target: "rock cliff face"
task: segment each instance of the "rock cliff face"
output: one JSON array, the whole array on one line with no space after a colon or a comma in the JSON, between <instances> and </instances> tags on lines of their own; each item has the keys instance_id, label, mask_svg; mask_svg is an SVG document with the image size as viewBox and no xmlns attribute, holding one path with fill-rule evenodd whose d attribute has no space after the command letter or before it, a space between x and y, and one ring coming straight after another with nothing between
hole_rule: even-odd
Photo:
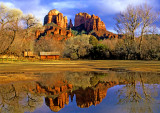
<instances>
[{"instance_id":1,"label":"rock cliff face","mask_svg":"<svg viewBox=\"0 0 160 113\"><path fill-rule=\"evenodd\" d=\"M95 36L99 39L103 39L107 38L111 39L112 38L119 38L119 36L118 35L111 32L107 31L104 23L99 17L94 15L95 14L91 15L87 14L89 13L78 13L77 15L76 13L75 20L75 26L74 26L76 30L80 31L84 30L88 32L90 35L94 35Z\"/></svg>"},{"instance_id":2,"label":"rock cliff face","mask_svg":"<svg viewBox=\"0 0 160 113\"><path fill-rule=\"evenodd\" d=\"M105 39L109 38L110 39L115 38L119 38L120 36L111 32L107 31L104 23L99 17L94 15L90 15L87 13L80 13L76 14L75 19L74 27L71 18L69 24L67 22L67 17L65 16L61 13L55 9L50 11L49 10L48 16L47 14L44 20L44 30L37 30L35 34L35 35L38 40L41 36L42 37L46 39L52 38L56 40L61 40L65 39L66 40L72 36L74 35L71 32L71 30L67 30L67 28L72 28L70 29L76 30L80 32L84 30L85 31L90 35L93 35L97 37L97 39Z\"/></svg>"},{"instance_id":3,"label":"rock cliff face","mask_svg":"<svg viewBox=\"0 0 160 113\"><path fill-rule=\"evenodd\" d=\"M58 11L55 9L53 10L51 10L45 18L44 21L44 25L47 24L49 24L53 22L54 23L63 28L66 28L68 25L67 17L65 15L63 18L63 14Z\"/></svg>"},{"instance_id":4,"label":"rock cliff face","mask_svg":"<svg viewBox=\"0 0 160 113\"><path fill-rule=\"evenodd\" d=\"M35 35L38 40L41 36L46 39L62 40L65 39L66 40L72 36L73 36L70 30L67 30L58 26L54 26L50 25L52 26L44 26L44 29L42 30L37 30L35 34Z\"/></svg>"},{"instance_id":5,"label":"rock cliff face","mask_svg":"<svg viewBox=\"0 0 160 113\"><path fill-rule=\"evenodd\" d=\"M72 20L70 18L69 27L69 28L73 28Z\"/></svg>"},{"instance_id":6,"label":"rock cliff face","mask_svg":"<svg viewBox=\"0 0 160 113\"><path fill-rule=\"evenodd\" d=\"M75 27L79 27L80 26L84 27L84 29L88 32L92 31L93 30L98 30L96 31L103 30L105 31L106 29L104 22L102 21L101 20L97 15L96 17L93 13L93 15L89 15L88 13L78 13L77 15L76 13L75 20Z\"/></svg>"},{"instance_id":7,"label":"rock cliff face","mask_svg":"<svg viewBox=\"0 0 160 113\"><path fill-rule=\"evenodd\" d=\"M44 23L43 30L37 30L35 33L36 38L39 39L41 37L45 38L43 39L48 39L61 40L65 39L65 40L71 37L72 36L73 36L71 32L71 31L66 29L68 26L67 18L66 16L62 16L64 15L58 11L54 9L55 10L51 10L46 16L44 20Z\"/></svg>"}]
</instances>

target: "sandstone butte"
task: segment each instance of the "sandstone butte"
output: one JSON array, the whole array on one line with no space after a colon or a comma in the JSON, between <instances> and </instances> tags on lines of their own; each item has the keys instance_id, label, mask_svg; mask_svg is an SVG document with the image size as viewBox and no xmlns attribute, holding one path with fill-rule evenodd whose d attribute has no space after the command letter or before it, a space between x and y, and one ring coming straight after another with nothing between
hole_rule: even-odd
<instances>
[{"instance_id":1,"label":"sandstone butte","mask_svg":"<svg viewBox=\"0 0 160 113\"><path fill-rule=\"evenodd\" d=\"M78 13L77 15L76 13L75 20L75 27L77 27L83 25L84 29L88 32L93 31L91 30L96 30L97 31L102 30L106 31L106 28L104 22L102 21L101 20L97 15L96 17L93 13L93 15L89 15L88 13Z\"/></svg>"},{"instance_id":2,"label":"sandstone butte","mask_svg":"<svg viewBox=\"0 0 160 113\"><path fill-rule=\"evenodd\" d=\"M37 39L39 39L42 35L45 39L49 39L52 38L56 40L61 40L65 39L65 40L72 36L73 36L71 32L71 31L66 29L68 26L68 21L66 16L62 16L64 15L55 9L54 9L50 11L49 11L48 15L45 16L44 20L44 24L43 29L39 30L37 30L35 34Z\"/></svg>"},{"instance_id":3,"label":"sandstone butte","mask_svg":"<svg viewBox=\"0 0 160 113\"><path fill-rule=\"evenodd\" d=\"M101 21L101 20L97 15L96 17L93 13L93 15L89 15L88 13L78 13L77 15L76 13L75 20L75 27L74 25L75 29L76 29L80 31L83 30L87 31L88 33L95 36L99 39L106 38L116 38L120 37L118 35L113 33L106 30L106 27L103 21Z\"/></svg>"},{"instance_id":4,"label":"sandstone butte","mask_svg":"<svg viewBox=\"0 0 160 113\"><path fill-rule=\"evenodd\" d=\"M55 9L54 9L50 11L49 11L48 15L44 18L44 24L49 24L53 22L54 23L63 28L64 28L68 27L68 23L67 18L66 16L62 16L64 15Z\"/></svg>"},{"instance_id":5,"label":"sandstone butte","mask_svg":"<svg viewBox=\"0 0 160 113\"><path fill-rule=\"evenodd\" d=\"M39 39L42 35L45 39L49 39L51 38L59 40L61 40L65 39L65 40L69 38L74 35L71 32L71 30L67 30L67 28L70 28L74 30L80 31L85 30L89 35L93 35L97 37L99 39L110 38L108 39L115 38L119 38L120 36L111 32L107 31L104 23L99 17L94 15L90 15L87 13L80 13L76 14L75 18L74 27L72 22L71 18L68 25L67 17L65 16L61 13L55 9L50 11L49 11L48 15L45 16L44 21L44 26L43 30L37 30L35 34L37 39Z\"/></svg>"}]
</instances>

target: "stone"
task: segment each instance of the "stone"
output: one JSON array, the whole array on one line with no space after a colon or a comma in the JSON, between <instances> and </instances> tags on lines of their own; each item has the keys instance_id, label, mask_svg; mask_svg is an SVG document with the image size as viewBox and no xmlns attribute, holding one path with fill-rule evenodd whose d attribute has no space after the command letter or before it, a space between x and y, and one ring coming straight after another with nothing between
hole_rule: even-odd
<instances>
[{"instance_id":1,"label":"stone","mask_svg":"<svg viewBox=\"0 0 160 113\"><path fill-rule=\"evenodd\" d=\"M55 9L54 9L50 11L49 11L48 15L45 16L44 21L44 26L43 28L45 29L41 30L37 30L35 33L35 37L36 37L38 41L40 37L41 39L41 36L45 39L63 40L66 40L72 36L74 35L72 34L71 30L67 30L68 26L67 16L66 18L66 16L62 16L64 15ZM72 21L70 19L70 26L73 27ZM54 24L51 24L52 23Z\"/></svg>"},{"instance_id":2,"label":"stone","mask_svg":"<svg viewBox=\"0 0 160 113\"><path fill-rule=\"evenodd\" d=\"M100 40L101 39L108 39L119 38L123 37L116 34L115 34L106 30L106 27L103 21L97 16L93 14L94 15L90 15L87 13L79 13L75 15L75 23L74 27L71 18L68 26L67 18L66 16L62 16L64 15L55 9L54 9L50 11L49 11L48 15L45 16L44 23L44 30L37 30L35 34L35 36L37 39L38 40L41 36L46 39L50 39L52 38L55 40L66 40L71 37L73 36L72 31L71 29L76 30L80 32L85 31L87 34L95 36L96 38ZM50 24L50 23L54 23L55 24ZM67 28L70 28L68 31Z\"/></svg>"},{"instance_id":3,"label":"stone","mask_svg":"<svg viewBox=\"0 0 160 113\"><path fill-rule=\"evenodd\" d=\"M53 25L49 26L48 28L48 25L45 29L45 30L42 31L38 30L36 31L35 35L37 39L38 39L45 34L44 38L46 39L50 39L53 38L55 40L61 40L65 39L66 40L72 36L73 36L73 35L70 30L67 30L58 26L51 26Z\"/></svg>"},{"instance_id":4,"label":"stone","mask_svg":"<svg viewBox=\"0 0 160 113\"><path fill-rule=\"evenodd\" d=\"M67 18L66 16L62 16L64 15L55 9L51 10L48 14L48 16L47 14L44 20L44 25L47 24L49 24L53 22L54 23L63 28L67 28L68 27L68 23Z\"/></svg>"},{"instance_id":5,"label":"stone","mask_svg":"<svg viewBox=\"0 0 160 113\"><path fill-rule=\"evenodd\" d=\"M73 28L72 20L70 18L69 27L69 28Z\"/></svg>"},{"instance_id":6,"label":"stone","mask_svg":"<svg viewBox=\"0 0 160 113\"><path fill-rule=\"evenodd\" d=\"M96 31L101 30L106 30L106 28L104 22L102 21L101 20L97 15L96 17L93 13L93 15L89 15L88 13L78 13L77 15L76 13L75 20L75 27L83 26L86 31L89 32L93 30L98 30Z\"/></svg>"},{"instance_id":7,"label":"stone","mask_svg":"<svg viewBox=\"0 0 160 113\"><path fill-rule=\"evenodd\" d=\"M90 15L87 13L78 13L77 15L76 13L75 20L75 26L73 26L77 29L76 30L80 31L84 30L88 32L90 36L91 35L95 35L94 36L98 38L96 39L105 39L110 38L108 39L115 38L120 38L120 36L111 32L107 31L106 28L106 27L103 21L101 21L101 19L97 16L93 14L94 15Z\"/></svg>"}]
</instances>

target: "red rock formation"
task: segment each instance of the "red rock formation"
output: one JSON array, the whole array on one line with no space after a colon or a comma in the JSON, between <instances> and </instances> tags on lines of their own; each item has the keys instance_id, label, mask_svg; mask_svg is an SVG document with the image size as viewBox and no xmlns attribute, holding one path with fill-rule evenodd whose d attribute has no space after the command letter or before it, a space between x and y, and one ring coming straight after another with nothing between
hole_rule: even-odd
<instances>
[{"instance_id":1,"label":"red rock formation","mask_svg":"<svg viewBox=\"0 0 160 113\"><path fill-rule=\"evenodd\" d=\"M89 34L92 35L93 35L99 38L100 39L106 38L109 39L122 38L118 35L113 33L106 30L107 31L95 31Z\"/></svg>"},{"instance_id":2,"label":"red rock formation","mask_svg":"<svg viewBox=\"0 0 160 113\"><path fill-rule=\"evenodd\" d=\"M73 37L73 35L70 30L65 29L68 27L67 17L65 15L63 18L63 14L58 11L55 9L53 10L51 10L45 18L44 21L44 25L43 29L45 30L37 30L35 34L35 35L38 40L41 36L45 39L49 39L60 40L66 39L65 40L71 37L72 35ZM71 26L74 24L70 23L70 27Z\"/></svg>"},{"instance_id":3,"label":"red rock formation","mask_svg":"<svg viewBox=\"0 0 160 113\"><path fill-rule=\"evenodd\" d=\"M70 18L69 27L69 28L73 28L72 20Z\"/></svg>"},{"instance_id":4,"label":"red rock formation","mask_svg":"<svg viewBox=\"0 0 160 113\"><path fill-rule=\"evenodd\" d=\"M42 31L38 30L36 31L35 35L38 40L41 36L41 35L44 36L45 39L49 39L60 40L66 39L65 40L71 37L72 36L73 36L70 30L67 30L58 26L54 26L50 25L52 26L45 26L44 30L45 28L45 30ZM45 37L44 35L45 33Z\"/></svg>"},{"instance_id":5,"label":"red rock formation","mask_svg":"<svg viewBox=\"0 0 160 113\"><path fill-rule=\"evenodd\" d=\"M77 15L76 13L75 20L75 26L74 26L77 30L81 31L84 30L88 32L89 33L90 31L90 35L94 35L95 36L99 39L110 38L108 39L114 38L118 38L120 37L116 34L110 32L106 30L106 28L104 22L102 21L101 20L97 15L96 17L93 13L93 15L89 15L88 13L78 13Z\"/></svg>"},{"instance_id":6,"label":"red rock formation","mask_svg":"<svg viewBox=\"0 0 160 113\"><path fill-rule=\"evenodd\" d=\"M92 31L93 30L98 30L96 31L103 30L105 31L106 29L105 25L98 16L92 15L87 14L89 13L78 13L77 15L76 13L75 20L75 27L77 27L83 25L85 30L88 32Z\"/></svg>"},{"instance_id":7,"label":"red rock formation","mask_svg":"<svg viewBox=\"0 0 160 113\"><path fill-rule=\"evenodd\" d=\"M53 22L54 23L63 28L66 28L68 25L67 17L65 15L63 18L63 14L58 11L55 9L53 10L51 10L46 17L47 21L43 24L48 24Z\"/></svg>"},{"instance_id":8,"label":"red rock formation","mask_svg":"<svg viewBox=\"0 0 160 113\"><path fill-rule=\"evenodd\" d=\"M38 40L39 36L41 36L41 34L42 34L46 31L42 30L37 30L36 29L35 36Z\"/></svg>"}]
</instances>

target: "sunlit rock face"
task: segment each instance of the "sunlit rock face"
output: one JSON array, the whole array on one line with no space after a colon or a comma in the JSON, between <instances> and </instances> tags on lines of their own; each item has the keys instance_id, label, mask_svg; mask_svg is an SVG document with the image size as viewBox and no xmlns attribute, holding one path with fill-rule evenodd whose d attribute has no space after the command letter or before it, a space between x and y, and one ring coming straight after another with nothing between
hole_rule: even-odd
<instances>
[{"instance_id":1,"label":"sunlit rock face","mask_svg":"<svg viewBox=\"0 0 160 113\"><path fill-rule=\"evenodd\" d=\"M75 25L74 27L79 31L85 30L86 31L92 35L96 36L98 38L118 38L118 35L115 34L106 30L106 27L103 21L101 21L100 17L96 16L93 14L94 15L90 15L87 13L78 13L77 15L76 13L75 20Z\"/></svg>"},{"instance_id":2,"label":"sunlit rock face","mask_svg":"<svg viewBox=\"0 0 160 113\"><path fill-rule=\"evenodd\" d=\"M49 24L53 22L54 23L63 28L66 28L68 25L67 17L66 16L62 16L64 15L55 9L54 9L52 10L51 10L45 18L44 21L44 25L47 24Z\"/></svg>"},{"instance_id":3,"label":"sunlit rock face","mask_svg":"<svg viewBox=\"0 0 160 113\"><path fill-rule=\"evenodd\" d=\"M93 13L93 15L89 15L88 13L78 13L77 15L76 13L75 20L75 27L77 27L83 25L86 31L89 32L93 30L98 30L96 31L100 30L104 30L105 32L106 28L104 22L102 21L101 20L97 15L96 17Z\"/></svg>"},{"instance_id":4,"label":"sunlit rock face","mask_svg":"<svg viewBox=\"0 0 160 113\"><path fill-rule=\"evenodd\" d=\"M54 26L50 25L51 26L44 26L44 30L37 30L35 33L36 38L39 39L42 35L43 37L43 38L47 39L62 40L64 40L62 39L66 40L72 36L73 36L73 35L70 30L67 30L58 26Z\"/></svg>"},{"instance_id":5,"label":"sunlit rock face","mask_svg":"<svg viewBox=\"0 0 160 113\"><path fill-rule=\"evenodd\" d=\"M66 40L72 36L73 36L73 35L70 30L67 30L68 26L67 16L66 18L66 16L62 16L64 15L55 9L50 11L49 11L48 15L46 15L44 19L44 23L43 30L37 30L35 33L36 38L39 39L41 37L42 37L45 39L62 40Z\"/></svg>"}]
</instances>

